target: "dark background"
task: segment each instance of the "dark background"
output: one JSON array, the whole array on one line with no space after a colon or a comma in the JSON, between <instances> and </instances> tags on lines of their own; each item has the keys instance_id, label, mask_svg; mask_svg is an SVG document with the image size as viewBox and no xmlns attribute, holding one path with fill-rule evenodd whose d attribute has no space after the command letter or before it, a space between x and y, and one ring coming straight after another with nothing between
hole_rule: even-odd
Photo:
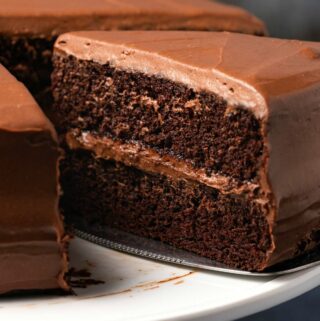
<instances>
[{"instance_id":1,"label":"dark background","mask_svg":"<svg viewBox=\"0 0 320 321\"><path fill-rule=\"evenodd\" d=\"M266 22L270 35L274 37L285 38L289 38L309 40L320 41L320 0L225 0L220 2L238 5L248 9L257 16Z\"/></svg>"},{"instance_id":2,"label":"dark background","mask_svg":"<svg viewBox=\"0 0 320 321\"><path fill-rule=\"evenodd\" d=\"M238 5L248 9L257 16L266 22L271 37L320 41L320 0L226 0L221 2ZM320 321L320 289L319 287L314 290L293 300L263 312L244 318L238 321Z\"/></svg>"}]
</instances>

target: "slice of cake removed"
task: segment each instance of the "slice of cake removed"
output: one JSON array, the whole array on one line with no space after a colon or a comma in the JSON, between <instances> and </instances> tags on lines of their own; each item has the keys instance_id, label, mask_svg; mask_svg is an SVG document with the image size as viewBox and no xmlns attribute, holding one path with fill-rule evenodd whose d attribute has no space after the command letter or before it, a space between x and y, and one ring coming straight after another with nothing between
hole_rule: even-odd
<instances>
[{"instance_id":1,"label":"slice of cake removed","mask_svg":"<svg viewBox=\"0 0 320 321\"><path fill-rule=\"evenodd\" d=\"M56 0L52 1L36 0L11 0L1 2L0 11L0 62L21 81L25 83L42 107L50 106L50 86L51 58L53 43L58 35L65 32L81 30L113 30L117 29L134 30L182 30L221 30L263 35L267 32L263 23L245 10L237 7L218 3L208 0Z\"/></svg>"},{"instance_id":2,"label":"slice of cake removed","mask_svg":"<svg viewBox=\"0 0 320 321\"><path fill-rule=\"evenodd\" d=\"M320 164L320 44L264 38L227 33L186 32L79 32L62 35L55 44L53 90L60 134L65 136L69 148L62 170L64 195L62 205L69 222L85 227L90 224L114 226L136 234L156 239L242 269L259 270L299 255L311 249L319 242L320 214Z\"/></svg>"},{"instance_id":3,"label":"slice of cake removed","mask_svg":"<svg viewBox=\"0 0 320 321\"><path fill-rule=\"evenodd\" d=\"M63 227L58 208L58 161L60 154L57 144L55 131L25 87L0 65L0 148L1 152L0 161L0 204L1 208L0 221L0 294L13 291L24 290L69 289L64 277L67 268L66 240Z\"/></svg>"}]
</instances>

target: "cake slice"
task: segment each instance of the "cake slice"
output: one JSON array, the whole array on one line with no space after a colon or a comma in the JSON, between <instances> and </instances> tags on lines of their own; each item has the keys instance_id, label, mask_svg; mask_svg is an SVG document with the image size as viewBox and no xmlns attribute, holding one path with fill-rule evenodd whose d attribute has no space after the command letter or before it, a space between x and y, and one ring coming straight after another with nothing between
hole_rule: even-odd
<instances>
[{"instance_id":1,"label":"cake slice","mask_svg":"<svg viewBox=\"0 0 320 321\"><path fill-rule=\"evenodd\" d=\"M40 104L46 111L50 103L50 80L52 47L57 35L68 31L87 30L142 29L183 30L223 30L261 35L266 33L265 26L261 21L244 10L236 7L217 3L207 0L71 0L56 0L52 1L34 0L27 1L23 0L12 0L1 3L0 10L0 62L12 72L19 80L24 82Z\"/></svg>"},{"instance_id":2,"label":"cake slice","mask_svg":"<svg viewBox=\"0 0 320 321\"><path fill-rule=\"evenodd\" d=\"M320 193L320 44L316 43L265 38L230 33L198 32L138 32L76 32L60 36L55 45L53 81L53 92L59 132L69 147L62 168L62 183L64 192L62 206L69 223L85 228L92 225L116 227L135 234L156 239L240 269L259 270L300 255L319 244L320 213L319 209Z\"/></svg>"},{"instance_id":3,"label":"cake slice","mask_svg":"<svg viewBox=\"0 0 320 321\"><path fill-rule=\"evenodd\" d=\"M34 100L23 85L14 78L4 67L0 65L0 151L0 204L1 208L0 221L0 294L21 290L36 290L59 289L68 290L68 286L64 278L67 266L66 240L62 223L58 208L58 161L60 154L55 131Z\"/></svg>"}]
</instances>

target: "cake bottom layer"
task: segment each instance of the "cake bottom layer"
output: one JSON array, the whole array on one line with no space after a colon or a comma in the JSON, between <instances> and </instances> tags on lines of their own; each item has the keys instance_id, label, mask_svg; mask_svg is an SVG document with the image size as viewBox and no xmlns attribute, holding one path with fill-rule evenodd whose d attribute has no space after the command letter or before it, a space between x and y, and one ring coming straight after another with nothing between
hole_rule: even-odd
<instances>
[{"instance_id":1,"label":"cake bottom layer","mask_svg":"<svg viewBox=\"0 0 320 321\"><path fill-rule=\"evenodd\" d=\"M218 261L229 266L249 270L261 270L266 266L267 254L271 247L271 238L268 225L264 211L260 205L242 195L222 194L218 190L199 183L186 180L167 177L162 175L149 173L112 161L94 157L91 152L78 150L67 152L66 158L62 164L62 186L64 193L60 203L66 218L67 223L73 225L82 224L115 227L134 234L162 241L172 245Z\"/></svg>"}]
</instances>

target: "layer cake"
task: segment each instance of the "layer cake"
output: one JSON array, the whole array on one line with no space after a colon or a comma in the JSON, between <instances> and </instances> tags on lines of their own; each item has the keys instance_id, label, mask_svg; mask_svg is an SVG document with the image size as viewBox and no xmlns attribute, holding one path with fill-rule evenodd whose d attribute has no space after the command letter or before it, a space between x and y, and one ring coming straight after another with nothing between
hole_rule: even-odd
<instances>
[{"instance_id":1,"label":"layer cake","mask_svg":"<svg viewBox=\"0 0 320 321\"><path fill-rule=\"evenodd\" d=\"M84 229L89 225L116 227L135 234L156 239L219 261L233 267L249 270L261 270L309 251L319 243L320 211L320 164L320 44L316 43L265 38L222 32L116 32L76 32L60 36L55 45L54 68L52 79L58 130L68 148L62 166L62 184L64 193L61 204L68 222Z\"/></svg>"},{"instance_id":2,"label":"layer cake","mask_svg":"<svg viewBox=\"0 0 320 321\"><path fill-rule=\"evenodd\" d=\"M60 155L55 130L22 83L18 82L4 67L0 65L0 147L1 151L0 162L0 202L1 206L0 225L0 294L20 290L38 290L59 289L68 290L68 286L64 278L67 268L66 239L58 207L58 162Z\"/></svg>"}]
</instances>

